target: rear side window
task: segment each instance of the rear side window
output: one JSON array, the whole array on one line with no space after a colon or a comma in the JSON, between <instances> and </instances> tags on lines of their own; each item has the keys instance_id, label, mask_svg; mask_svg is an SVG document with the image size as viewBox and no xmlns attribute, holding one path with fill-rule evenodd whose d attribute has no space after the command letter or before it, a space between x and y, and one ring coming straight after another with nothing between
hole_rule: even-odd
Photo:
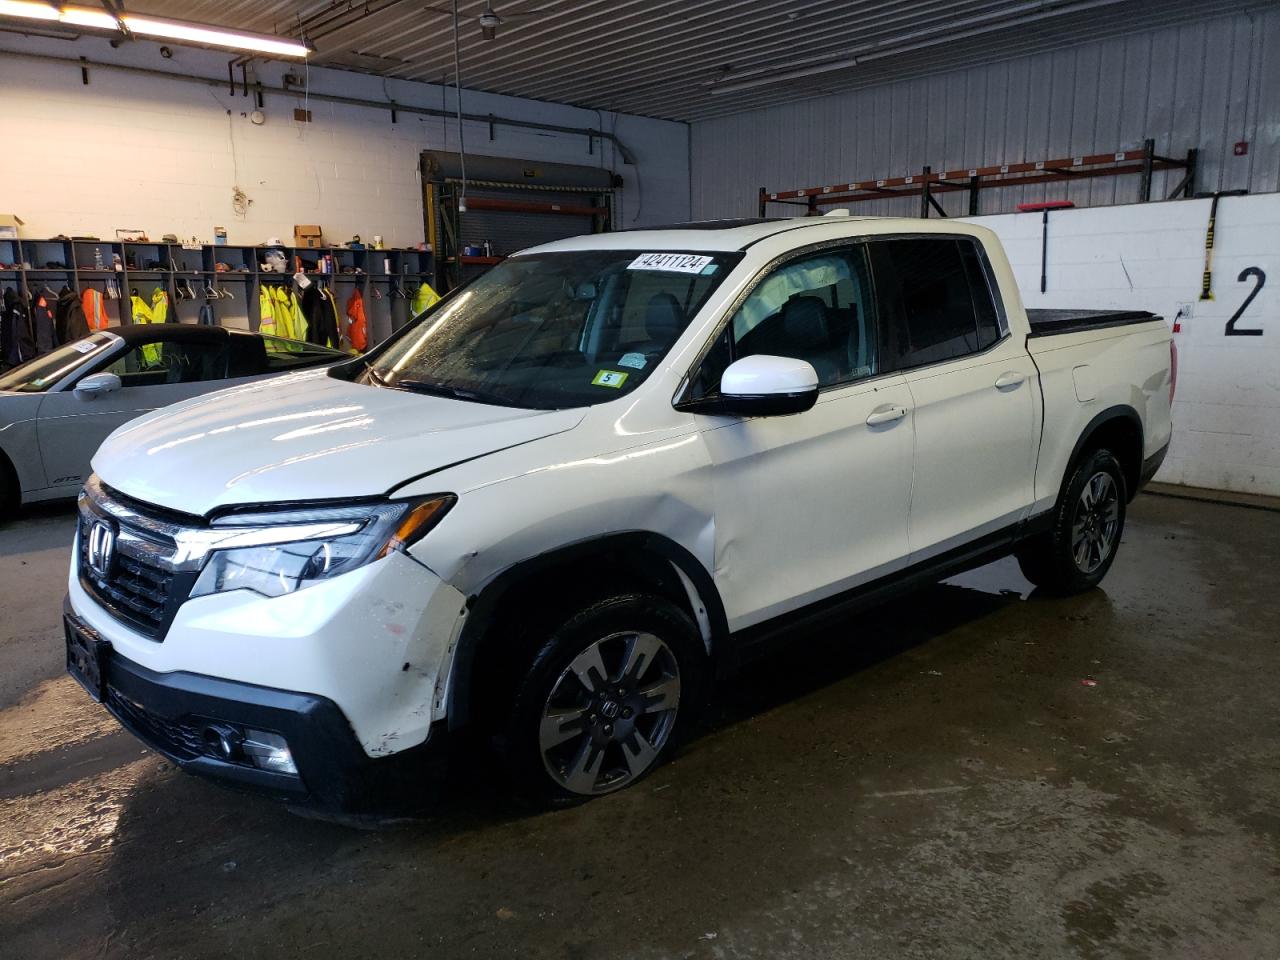
<instances>
[{"instance_id":1,"label":"rear side window","mask_svg":"<svg viewBox=\"0 0 1280 960\"><path fill-rule=\"evenodd\" d=\"M957 244L961 253L977 322L979 349L983 350L997 342L1007 330L1007 325L994 295L995 283L981 248L976 241L958 240Z\"/></svg>"},{"instance_id":2,"label":"rear side window","mask_svg":"<svg viewBox=\"0 0 1280 960\"><path fill-rule=\"evenodd\" d=\"M965 239L926 237L877 241L869 243L879 304L886 366L902 369L958 358L978 352L1000 339L999 322L984 268L972 241Z\"/></svg>"}]
</instances>

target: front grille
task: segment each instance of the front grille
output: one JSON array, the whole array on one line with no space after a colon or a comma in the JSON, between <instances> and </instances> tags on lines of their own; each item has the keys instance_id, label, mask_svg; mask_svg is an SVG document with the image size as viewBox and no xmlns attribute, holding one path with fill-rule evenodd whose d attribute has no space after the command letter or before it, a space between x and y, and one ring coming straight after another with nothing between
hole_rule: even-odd
<instances>
[{"instance_id":1,"label":"front grille","mask_svg":"<svg viewBox=\"0 0 1280 960\"><path fill-rule=\"evenodd\" d=\"M148 636L155 637L161 634L167 625L167 613L173 594L175 575L141 559L121 553L117 553L108 577L100 578L90 568L87 561L89 527L92 521L82 517L80 521L80 579L87 592L116 616Z\"/></svg>"},{"instance_id":2,"label":"front grille","mask_svg":"<svg viewBox=\"0 0 1280 960\"><path fill-rule=\"evenodd\" d=\"M114 687L108 686L106 704L111 711L125 726L154 748L182 760L209 754L201 729L162 717L124 695Z\"/></svg>"},{"instance_id":3,"label":"front grille","mask_svg":"<svg viewBox=\"0 0 1280 960\"><path fill-rule=\"evenodd\" d=\"M179 607L187 599L199 571L192 565L179 563L177 537L195 524L182 523L175 517L116 494L91 477L80 500L78 564L78 580L85 591L117 619L151 639L161 642ZM103 524L112 532L110 554L103 573L101 561L96 569L90 562L92 530Z\"/></svg>"}]
</instances>

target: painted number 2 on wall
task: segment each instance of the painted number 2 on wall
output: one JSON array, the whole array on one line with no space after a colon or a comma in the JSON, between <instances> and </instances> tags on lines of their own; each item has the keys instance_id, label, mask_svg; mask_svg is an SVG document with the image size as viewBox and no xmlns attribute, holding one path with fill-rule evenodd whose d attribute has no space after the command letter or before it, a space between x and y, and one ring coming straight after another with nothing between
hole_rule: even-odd
<instances>
[{"instance_id":1,"label":"painted number 2 on wall","mask_svg":"<svg viewBox=\"0 0 1280 960\"><path fill-rule=\"evenodd\" d=\"M1252 278L1254 282L1254 286L1239 307L1226 323L1224 336L1262 336L1265 332L1260 328L1237 328L1236 324L1264 286L1266 282L1266 274L1260 267L1250 266L1241 271L1237 278L1237 282L1245 282Z\"/></svg>"}]
</instances>

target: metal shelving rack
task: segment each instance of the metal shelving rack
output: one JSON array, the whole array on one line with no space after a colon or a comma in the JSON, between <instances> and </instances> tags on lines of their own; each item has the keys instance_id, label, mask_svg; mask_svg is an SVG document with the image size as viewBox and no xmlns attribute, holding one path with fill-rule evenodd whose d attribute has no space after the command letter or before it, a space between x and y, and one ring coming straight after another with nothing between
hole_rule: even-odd
<instances>
[{"instance_id":1,"label":"metal shelving rack","mask_svg":"<svg viewBox=\"0 0 1280 960\"><path fill-rule=\"evenodd\" d=\"M1188 150L1184 160L1156 155L1154 141L1148 138L1141 149L963 169L934 173L930 166L923 166L921 173L787 190L771 190L762 187L759 192L759 216L764 217L769 203L799 205L816 214L820 207L850 204L868 200L910 197L919 197L921 217L928 218L932 211L943 217L948 216L935 197L941 193L965 191L969 194L968 216L979 215L979 199L981 190L1125 175L1140 175L1139 201L1151 201L1152 176L1155 171L1178 169L1186 172L1167 198L1193 197L1197 162L1197 149Z\"/></svg>"},{"instance_id":2,"label":"metal shelving rack","mask_svg":"<svg viewBox=\"0 0 1280 960\"><path fill-rule=\"evenodd\" d=\"M85 286L103 286L114 278L121 295L114 303L113 323L123 326L133 323L129 296L134 289L146 301L156 286L165 287L173 310L169 319L181 322L196 319L179 315L183 305L202 303L205 286L216 291L229 285L238 286L239 312L245 314L250 330L258 327L258 289L263 282L285 281L294 273L263 272L261 264L268 250L283 250L291 267L301 258L305 273L312 281L330 285L360 284L363 295L385 287L388 293L434 279L434 264L431 252L409 248L384 249L337 247L310 248L168 243L154 241L0 238L0 289L14 284L28 297L47 285L55 291L64 283L80 294ZM321 257L331 254L336 273L320 273L317 267ZM178 300L178 282L191 285L198 298ZM119 258L120 269L112 268L114 256ZM99 258L105 269L95 267ZM229 268L219 272L218 263Z\"/></svg>"}]
</instances>

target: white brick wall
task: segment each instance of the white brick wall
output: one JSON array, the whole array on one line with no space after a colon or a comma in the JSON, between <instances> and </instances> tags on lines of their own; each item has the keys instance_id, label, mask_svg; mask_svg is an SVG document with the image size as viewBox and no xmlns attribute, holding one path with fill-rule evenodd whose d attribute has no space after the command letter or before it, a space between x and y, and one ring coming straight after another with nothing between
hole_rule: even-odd
<instances>
[{"instance_id":1,"label":"white brick wall","mask_svg":"<svg viewBox=\"0 0 1280 960\"><path fill-rule=\"evenodd\" d=\"M1168 482L1280 496L1280 193L1222 199L1218 206L1212 301L1199 301L1210 200L1192 200L1060 211L1050 213L1047 293L1040 294L1041 214L1030 213L971 218L996 231L1006 245L1026 306L1140 309L1156 311L1171 321L1182 306L1181 332L1176 335L1180 361L1172 447L1158 479ZM1256 285L1254 278L1236 279L1249 266L1263 270L1267 282L1239 319L1238 328L1262 328L1263 336L1224 336L1225 325Z\"/></svg>"}]
</instances>

